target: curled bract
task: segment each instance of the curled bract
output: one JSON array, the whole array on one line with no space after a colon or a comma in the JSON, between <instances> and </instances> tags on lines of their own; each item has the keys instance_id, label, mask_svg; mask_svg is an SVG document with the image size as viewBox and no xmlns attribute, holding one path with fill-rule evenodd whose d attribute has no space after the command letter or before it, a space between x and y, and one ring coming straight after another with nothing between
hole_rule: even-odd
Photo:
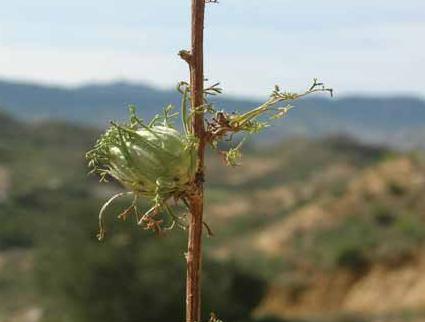
<instances>
[{"instance_id":1,"label":"curled bract","mask_svg":"<svg viewBox=\"0 0 425 322\"><path fill-rule=\"evenodd\" d=\"M125 220L131 212L136 215L138 223L148 229L158 232L178 226L185 228L184 217L177 217L169 204L169 200L180 201L189 209L190 201L203 178L203 169L198 169L198 139L194 136L192 126L194 116L201 112L205 118L205 130L203 140L208 143L216 150L222 141L231 142L234 134L250 134L257 133L270 125L269 121L285 117L292 106L290 102L316 92L334 92L315 79L312 86L302 94L283 91L276 85L268 100L259 106L241 113L220 111L207 101L207 97L221 94L222 90L217 83L204 89L204 105L190 108L190 85L186 82L180 82L176 88L182 94L181 115L182 131L174 127L172 122L179 113L173 113L173 106L165 107L163 114L155 116L151 122L145 123L136 116L134 105L130 107L130 121L124 124L111 123L111 127L101 136L94 147L86 156L93 173L98 174L103 182L113 178L124 186L127 191L113 196L102 207L99 214L99 239L103 239L105 231L103 224L103 215L110 204L118 198L131 195L133 199L132 204L117 217ZM241 150L243 138L236 147L232 147L220 152L224 158L225 163L230 166L237 166L242 155ZM138 201L142 199L146 200L149 206L147 211L139 212ZM162 214L168 215L169 220L165 220ZM163 227L168 223L168 227Z\"/></svg>"},{"instance_id":2,"label":"curled bract","mask_svg":"<svg viewBox=\"0 0 425 322\"><path fill-rule=\"evenodd\" d=\"M171 123L170 108L166 109L164 116L157 116L151 123L146 124L135 115L135 109L130 108L130 122L125 124L112 123L111 127L100 137L95 146L86 156L93 173L98 173L103 181L113 178L122 184L134 198L133 204L126 212L134 211L140 224L157 231L161 230L162 219L156 219L161 211L170 215L173 225L177 218L166 203L171 199L177 200L186 196L195 179L197 163L197 140L191 134L178 132ZM149 210L141 215L138 210L136 201L141 198L146 200L151 204ZM111 202L115 200L115 196L105 204L100 213L100 226L99 239L103 239L104 233L102 221L104 212ZM117 198L125 195L118 194Z\"/></svg>"}]
</instances>

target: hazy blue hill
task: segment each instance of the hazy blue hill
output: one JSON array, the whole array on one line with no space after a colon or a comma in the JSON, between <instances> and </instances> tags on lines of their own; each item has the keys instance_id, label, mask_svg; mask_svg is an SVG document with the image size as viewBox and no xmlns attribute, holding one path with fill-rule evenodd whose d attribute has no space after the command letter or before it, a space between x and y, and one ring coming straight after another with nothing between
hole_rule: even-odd
<instances>
[{"instance_id":1,"label":"hazy blue hill","mask_svg":"<svg viewBox=\"0 0 425 322\"><path fill-rule=\"evenodd\" d=\"M124 115L127 111L126 106L129 104L137 104L144 103L144 111L149 115L155 114L162 102L168 101L177 97L170 91L161 91L145 86L137 86L121 83L117 83L105 85L91 85L75 88L65 88L49 86L42 86L31 84L4 82L0 82L0 105L4 107L15 116L21 118L29 120L50 119L57 119L99 125L104 123L104 121Z\"/></svg>"},{"instance_id":2,"label":"hazy blue hill","mask_svg":"<svg viewBox=\"0 0 425 322\"><path fill-rule=\"evenodd\" d=\"M405 147L424 145L425 131L425 101L410 97L392 97L384 98L362 97L348 97L331 99L318 95L295 103L297 108L291 111L287 121L265 132L264 138L277 140L288 135L306 135L314 137L339 133L347 134L369 142L384 143ZM167 104L179 105L180 97L176 90L161 90L142 84L135 84L124 82L118 82L106 84L95 84L72 88L39 85L35 84L0 81L0 106L17 118L32 121L51 119L63 120L90 125L103 126L111 119L126 119L128 104L136 104L144 118L148 119L160 111ZM225 97L216 100L219 108L242 111L259 103L254 100Z\"/></svg>"},{"instance_id":3,"label":"hazy blue hill","mask_svg":"<svg viewBox=\"0 0 425 322\"><path fill-rule=\"evenodd\" d=\"M419 146L425 147L425 101L416 98L406 97L372 98L364 97L347 97L339 99L310 98L295 104L297 108L292 110L286 122L282 123L282 126L271 128L269 136L279 138L284 135L295 134L312 136L329 135L340 133L346 134L371 143L387 144L402 148L407 148Z\"/></svg>"}]
</instances>

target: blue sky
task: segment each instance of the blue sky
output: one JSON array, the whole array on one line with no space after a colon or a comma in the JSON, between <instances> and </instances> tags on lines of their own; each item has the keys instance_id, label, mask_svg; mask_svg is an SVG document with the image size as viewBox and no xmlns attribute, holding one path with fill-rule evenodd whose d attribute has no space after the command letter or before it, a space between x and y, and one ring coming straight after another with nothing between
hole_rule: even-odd
<instances>
[{"instance_id":1,"label":"blue sky","mask_svg":"<svg viewBox=\"0 0 425 322\"><path fill-rule=\"evenodd\" d=\"M405 94L425 95L425 0L419 0L349 0L221 0L221 4L208 6L206 32L206 75L213 81L221 81L227 93L254 97L268 93L275 83L292 90L302 90L315 76L325 81L341 95L359 93L372 95ZM53 84L77 85L94 81L128 80L147 83L166 88L187 77L187 68L177 57L176 53L189 45L189 0L72 0L14 0L4 1L0 15L0 78L37 81Z\"/></svg>"}]
</instances>

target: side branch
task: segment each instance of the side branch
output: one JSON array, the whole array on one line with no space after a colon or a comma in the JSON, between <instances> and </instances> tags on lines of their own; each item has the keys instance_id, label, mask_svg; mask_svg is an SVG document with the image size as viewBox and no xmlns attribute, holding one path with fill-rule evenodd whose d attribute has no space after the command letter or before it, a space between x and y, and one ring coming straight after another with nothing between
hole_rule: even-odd
<instances>
[{"instance_id":1,"label":"side branch","mask_svg":"<svg viewBox=\"0 0 425 322\"><path fill-rule=\"evenodd\" d=\"M228 135L231 135L240 132L254 133L264 128L269 126L267 122L257 121L263 115L268 114L271 120L285 117L288 112L293 106L290 105L290 102L318 92L327 92L333 97L333 90L324 86L324 84L315 79L312 86L302 93L282 92L280 88L276 86L269 98L265 103L247 112L241 114L237 113L229 114L223 111L217 111L211 121L207 121L207 137L208 143L215 145L215 142ZM283 104L283 106L278 106L278 104Z\"/></svg>"},{"instance_id":2,"label":"side branch","mask_svg":"<svg viewBox=\"0 0 425 322\"><path fill-rule=\"evenodd\" d=\"M186 50L183 50L179 51L178 55L191 66L192 62L192 56L190 51Z\"/></svg>"}]
</instances>

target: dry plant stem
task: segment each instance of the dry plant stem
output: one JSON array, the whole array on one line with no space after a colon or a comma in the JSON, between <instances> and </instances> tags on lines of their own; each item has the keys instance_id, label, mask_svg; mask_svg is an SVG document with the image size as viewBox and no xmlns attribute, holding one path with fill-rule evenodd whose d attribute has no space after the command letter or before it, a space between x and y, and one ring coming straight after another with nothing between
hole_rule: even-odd
<instances>
[{"instance_id":1,"label":"dry plant stem","mask_svg":"<svg viewBox=\"0 0 425 322\"><path fill-rule=\"evenodd\" d=\"M199 141L198 154L198 166L194 190L189 200L190 206L190 220L188 242L187 262L186 317L186 322L201 322L201 280L202 246L203 212L204 190L203 186L204 176L204 157L206 138L204 124L204 116L200 109L204 103L203 101L204 89L203 56L203 40L205 8L205 0L192 0L192 42L190 55L185 59L189 64L190 69L191 103L192 110L195 111L192 127L193 132Z\"/></svg>"}]
</instances>

